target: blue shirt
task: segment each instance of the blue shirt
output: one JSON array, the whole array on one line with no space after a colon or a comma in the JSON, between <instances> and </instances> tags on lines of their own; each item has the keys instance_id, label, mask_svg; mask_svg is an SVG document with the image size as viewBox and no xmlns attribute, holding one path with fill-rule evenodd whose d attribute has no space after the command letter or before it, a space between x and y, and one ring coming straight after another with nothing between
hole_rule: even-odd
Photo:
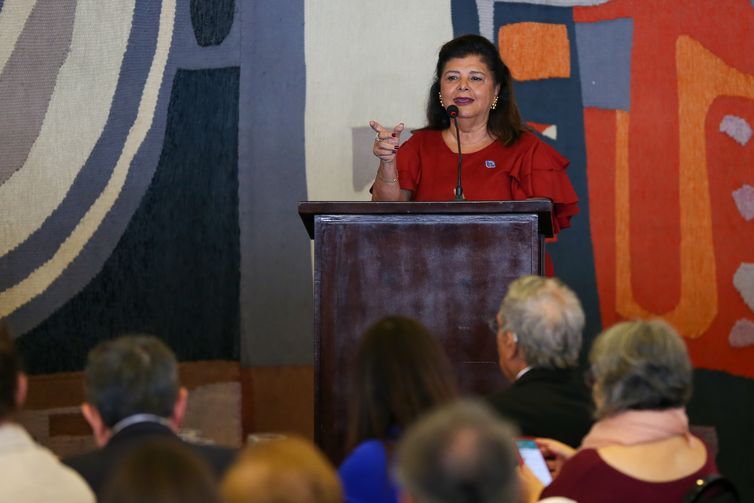
<instances>
[{"instance_id":1,"label":"blue shirt","mask_svg":"<svg viewBox=\"0 0 754 503\"><path fill-rule=\"evenodd\" d=\"M397 487L391 476L391 468L388 464L387 454L383 443L378 440L368 440L358 445L342 463L338 470L345 496L346 503L397 503Z\"/></svg>"}]
</instances>

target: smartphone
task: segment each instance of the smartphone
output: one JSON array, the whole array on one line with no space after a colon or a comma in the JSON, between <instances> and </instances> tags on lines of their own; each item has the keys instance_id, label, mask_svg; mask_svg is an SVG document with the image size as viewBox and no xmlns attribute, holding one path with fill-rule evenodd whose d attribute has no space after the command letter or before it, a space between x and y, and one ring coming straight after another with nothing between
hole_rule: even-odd
<instances>
[{"instance_id":1,"label":"smartphone","mask_svg":"<svg viewBox=\"0 0 754 503\"><path fill-rule=\"evenodd\" d=\"M551 483L552 478L542 454L538 447L533 439L519 438L516 441L520 459L546 487Z\"/></svg>"}]
</instances>

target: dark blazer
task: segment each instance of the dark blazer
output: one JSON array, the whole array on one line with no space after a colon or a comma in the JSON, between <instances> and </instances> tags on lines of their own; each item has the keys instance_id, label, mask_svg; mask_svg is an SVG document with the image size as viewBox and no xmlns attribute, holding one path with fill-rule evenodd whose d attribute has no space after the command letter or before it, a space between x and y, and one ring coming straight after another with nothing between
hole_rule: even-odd
<instances>
[{"instance_id":1,"label":"dark blazer","mask_svg":"<svg viewBox=\"0 0 754 503\"><path fill-rule=\"evenodd\" d=\"M593 423L593 407L590 391L585 384L578 369L550 369L532 368L508 388L487 397L488 402L499 414L515 423L523 436L552 438L577 448Z\"/></svg>"},{"instance_id":2,"label":"dark blazer","mask_svg":"<svg viewBox=\"0 0 754 503\"><path fill-rule=\"evenodd\" d=\"M155 422L142 422L128 426L114 435L105 446L100 449L65 459L63 462L81 475L100 499L101 492L109 476L116 466L117 462L131 449L147 440L154 439L174 439L178 442L182 441L170 428ZM214 446L185 443L196 451L200 458L204 459L219 480L233 461L237 453L236 449Z\"/></svg>"}]
</instances>

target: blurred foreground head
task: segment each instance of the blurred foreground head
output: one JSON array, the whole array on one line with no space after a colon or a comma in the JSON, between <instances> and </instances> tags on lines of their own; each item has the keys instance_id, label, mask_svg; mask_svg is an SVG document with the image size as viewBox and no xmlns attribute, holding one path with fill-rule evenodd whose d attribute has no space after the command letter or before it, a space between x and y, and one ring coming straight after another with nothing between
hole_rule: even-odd
<instances>
[{"instance_id":1,"label":"blurred foreground head","mask_svg":"<svg viewBox=\"0 0 754 503\"><path fill-rule=\"evenodd\" d=\"M516 502L519 494L519 483L512 429L480 403L469 401L460 401L439 409L420 420L407 431L398 448L397 457L399 483L409 498L418 503L487 503Z\"/></svg>"},{"instance_id":2,"label":"blurred foreground head","mask_svg":"<svg viewBox=\"0 0 754 503\"><path fill-rule=\"evenodd\" d=\"M227 474L222 485L222 495L225 503L338 503L342 501L340 483L334 468L318 449L309 441L297 436L249 445L243 452Z\"/></svg>"},{"instance_id":3,"label":"blurred foreground head","mask_svg":"<svg viewBox=\"0 0 754 503\"><path fill-rule=\"evenodd\" d=\"M220 503L217 482L206 463L189 447L173 439L160 439L146 442L135 448L122 458L103 490L102 503Z\"/></svg>"}]
</instances>

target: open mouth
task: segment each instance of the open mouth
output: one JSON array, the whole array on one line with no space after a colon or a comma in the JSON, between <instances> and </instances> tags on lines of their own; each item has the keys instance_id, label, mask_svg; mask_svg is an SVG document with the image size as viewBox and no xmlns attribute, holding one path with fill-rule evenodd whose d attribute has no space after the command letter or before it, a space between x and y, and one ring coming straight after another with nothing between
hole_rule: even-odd
<instances>
[{"instance_id":1,"label":"open mouth","mask_svg":"<svg viewBox=\"0 0 754 503\"><path fill-rule=\"evenodd\" d=\"M453 100L456 105L460 106L467 105L473 103L474 100L471 98L460 97L462 98L456 98Z\"/></svg>"}]
</instances>

